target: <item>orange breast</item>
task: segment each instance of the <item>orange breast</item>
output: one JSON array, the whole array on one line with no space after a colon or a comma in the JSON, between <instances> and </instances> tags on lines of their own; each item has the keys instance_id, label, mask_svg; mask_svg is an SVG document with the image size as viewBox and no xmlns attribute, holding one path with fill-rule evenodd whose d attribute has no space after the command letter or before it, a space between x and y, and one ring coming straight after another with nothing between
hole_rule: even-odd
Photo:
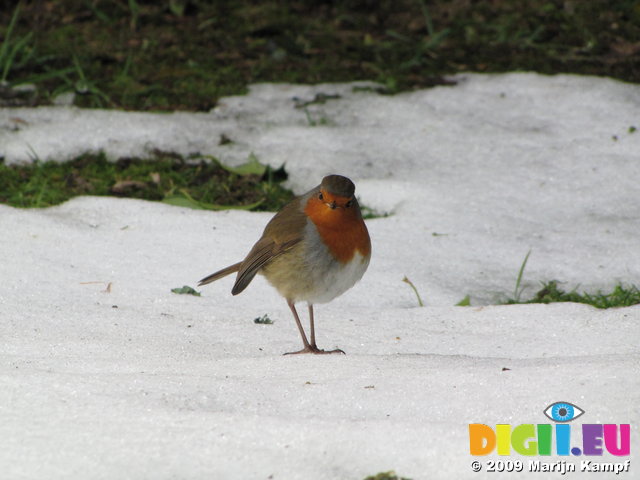
<instances>
[{"instance_id":1,"label":"orange breast","mask_svg":"<svg viewBox=\"0 0 640 480\"><path fill-rule=\"evenodd\" d=\"M359 211L357 204L348 208L343 207L332 209L317 198L311 197L305 208L305 212L315 225L322 240L327 246L334 257L342 263L347 263L352 260L357 251L364 257L368 257L371 252L371 245L368 231Z\"/></svg>"}]
</instances>

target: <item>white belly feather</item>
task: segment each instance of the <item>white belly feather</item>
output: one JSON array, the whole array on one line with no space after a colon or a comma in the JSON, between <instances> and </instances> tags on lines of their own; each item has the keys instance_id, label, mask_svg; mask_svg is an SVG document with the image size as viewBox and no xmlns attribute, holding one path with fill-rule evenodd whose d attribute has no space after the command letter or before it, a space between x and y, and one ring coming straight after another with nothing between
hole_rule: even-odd
<instances>
[{"instance_id":1,"label":"white belly feather","mask_svg":"<svg viewBox=\"0 0 640 480\"><path fill-rule=\"evenodd\" d=\"M369 258L364 258L360 253L356 252L353 259L349 262L345 264L337 262L330 268L326 271L322 278L316 280L321 287L310 293L310 298L305 298L306 301L313 304L320 303L326 303L341 295L356 284L363 276L369 264Z\"/></svg>"}]
</instances>

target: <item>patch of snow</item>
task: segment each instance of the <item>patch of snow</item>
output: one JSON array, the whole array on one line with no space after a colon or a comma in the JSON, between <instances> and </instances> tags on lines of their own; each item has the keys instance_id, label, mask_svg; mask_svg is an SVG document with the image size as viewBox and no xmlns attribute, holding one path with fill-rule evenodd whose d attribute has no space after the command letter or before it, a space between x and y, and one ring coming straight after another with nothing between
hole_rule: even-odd
<instances>
[{"instance_id":1,"label":"patch of snow","mask_svg":"<svg viewBox=\"0 0 640 480\"><path fill-rule=\"evenodd\" d=\"M492 478L492 474L471 472L468 423L549 423L542 410L557 400L571 401L587 412L572 427L579 442L579 423L631 423L633 445L637 445L640 420L640 306L602 311L581 304L484 306L512 293L522 260L532 250L525 272L523 297L530 297L544 280L559 279L566 289L610 290L616 282L640 283L640 197L638 193L640 134L628 132L638 121L640 87L603 78L510 74L456 76L457 85L388 96L353 90L353 85L255 85L248 96L226 98L210 113L149 114L56 107L0 110L0 154L7 163L29 162L34 157L64 161L87 151L104 151L111 157L144 156L155 149L215 156L230 164L242 163L253 151L261 161L288 168L290 186L299 193L316 185L327 172L352 176L362 204L392 215L367 221L373 244L372 262L362 281L339 299L315 309L319 347L345 349L347 356L282 357L301 345L287 305L260 276L238 297L230 296L231 278L202 288L202 298L169 292L244 257L271 216L267 213L197 211L129 199L82 197L45 210L22 210L0 205L0 330L2 334L0 373L0 466L6 478L119 478L358 479L389 469L412 479ZM401 279L406 275L416 285L428 307L419 308L414 293ZM301 100L313 100L319 93L341 97L296 109ZM255 325L252 319L268 313L273 325ZM475 307L452 307L468 293ZM588 457L552 457L548 459L578 463ZM491 456L476 459L524 460L529 458ZM596 461L624 461L607 454ZM218 145L222 133L234 143Z\"/></svg>"}]
</instances>

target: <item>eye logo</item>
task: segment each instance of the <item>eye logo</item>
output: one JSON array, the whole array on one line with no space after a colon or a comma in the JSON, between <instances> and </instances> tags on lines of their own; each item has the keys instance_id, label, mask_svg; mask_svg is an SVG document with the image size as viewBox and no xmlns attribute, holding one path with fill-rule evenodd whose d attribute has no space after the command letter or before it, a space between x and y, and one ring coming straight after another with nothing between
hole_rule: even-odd
<instances>
[{"instance_id":1,"label":"eye logo","mask_svg":"<svg viewBox=\"0 0 640 480\"><path fill-rule=\"evenodd\" d=\"M544 414L550 419L556 422L563 423L569 422L579 417L586 412L575 405L568 402L559 401L550 405L544 410Z\"/></svg>"}]
</instances>

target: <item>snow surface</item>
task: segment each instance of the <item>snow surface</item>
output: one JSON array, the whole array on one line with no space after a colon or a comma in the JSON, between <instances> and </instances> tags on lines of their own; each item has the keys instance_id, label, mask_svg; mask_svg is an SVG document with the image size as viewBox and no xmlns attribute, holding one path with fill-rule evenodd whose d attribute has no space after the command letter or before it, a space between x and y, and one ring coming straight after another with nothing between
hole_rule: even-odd
<instances>
[{"instance_id":1,"label":"snow surface","mask_svg":"<svg viewBox=\"0 0 640 480\"><path fill-rule=\"evenodd\" d=\"M412 479L491 478L496 474L471 472L468 423L549 423L542 410L557 400L570 401L586 411L578 423L631 423L633 452L640 441L640 306L603 311L582 305L486 306L512 293L518 270L528 250L524 298L533 295L541 281L559 279L565 289L610 290L617 282L640 284L640 133L628 129L639 126L640 87L603 78L509 74L457 76L457 85L390 96L354 89L354 84L306 86L255 85L248 96L227 98L211 113L149 114L53 107L0 110L0 155L9 163L71 158L81 152L103 150L111 157L143 155L155 149L214 155L231 165L245 161L250 153L275 166L286 165L290 186L301 194L330 172L352 177L362 204L392 215L368 221L373 244L373 260L362 281L342 297L315 310L319 346L345 349L347 356L281 356L301 342L285 302L259 277L241 297L230 296L231 278L202 288L202 297L174 294L170 291L242 258L260 234L271 214L233 211L204 212L127 199L84 197L45 210L21 210L0 205L0 337L0 469L3 478L72 479L360 479L389 469ZM301 109L295 103L320 93L342 97ZM420 309L404 275L415 283L428 306ZM268 313L274 325L255 325L253 319ZM452 307L468 293L474 307ZM634 464L624 478L640 478ZM234 142L219 146L222 133ZM595 460L623 461L608 455Z\"/></svg>"}]
</instances>

